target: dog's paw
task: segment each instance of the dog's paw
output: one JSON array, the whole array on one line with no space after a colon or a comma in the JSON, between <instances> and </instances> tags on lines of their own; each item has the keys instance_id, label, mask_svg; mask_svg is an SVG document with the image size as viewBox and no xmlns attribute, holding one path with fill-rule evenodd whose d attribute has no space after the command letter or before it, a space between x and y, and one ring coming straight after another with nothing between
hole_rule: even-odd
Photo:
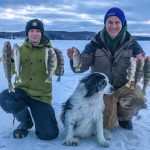
<instances>
[{"instance_id":1,"label":"dog's paw","mask_svg":"<svg viewBox=\"0 0 150 150\"><path fill-rule=\"evenodd\" d=\"M108 129L104 129L104 136L106 140L110 140L110 131Z\"/></svg>"},{"instance_id":2,"label":"dog's paw","mask_svg":"<svg viewBox=\"0 0 150 150\"><path fill-rule=\"evenodd\" d=\"M100 145L104 147L108 147L109 145L109 141L107 140L103 140L105 141L100 141Z\"/></svg>"},{"instance_id":3,"label":"dog's paw","mask_svg":"<svg viewBox=\"0 0 150 150\"><path fill-rule=\"evenodd\" d=\"M79 139L77 138L71 138L73 139L68 139L63 142L63 145L68 146L77 146L79 143Z\"/></svg>"}]
</instances>

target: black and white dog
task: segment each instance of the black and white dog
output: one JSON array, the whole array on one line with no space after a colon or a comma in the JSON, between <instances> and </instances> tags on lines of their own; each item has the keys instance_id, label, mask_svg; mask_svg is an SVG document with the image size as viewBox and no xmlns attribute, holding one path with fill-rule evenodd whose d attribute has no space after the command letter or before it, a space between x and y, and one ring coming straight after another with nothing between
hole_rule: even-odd
<instances>
[{"instance_id":1,"label":"black and white dog","mask_svg":"<svg viewBox=\"0 0 150 150\"><path fill-rule=\"evenodd\" d=\"M62 109L61 119L67 131L67 135L65 140L62 144L69 146L74 146L78 145L79 141L79 138L84 138L89 137L95 134L100 145L105 147L109 146L109 141L103 136L105 136L103 126L103 114L104 106L103 95L106 94L110 94L113 92L113 88L109 83L107 76L101 73L99 73L95 72L87 76L82 79L71 97L63 104Z\"/></svg>"}]
</instances>

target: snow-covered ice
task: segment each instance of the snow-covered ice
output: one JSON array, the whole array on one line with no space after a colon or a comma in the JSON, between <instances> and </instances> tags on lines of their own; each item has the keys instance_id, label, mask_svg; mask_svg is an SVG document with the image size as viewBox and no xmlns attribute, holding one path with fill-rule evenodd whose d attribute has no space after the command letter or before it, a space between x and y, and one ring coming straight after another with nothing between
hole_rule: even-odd
<instances>
[{"instance_id":1,"label":"snow-covered ice","mask_svg":"<svg viewBox=\"0 0 150 150\"><path fill-rule=\"evenodd\" d=\"M61 144L64 139L65 135L64 129L60 119L61 107L62 103L68 99L74 90L77 85L79 80L89 72L87 72L80 74L76 74L72 72L69 63L69 59L67 58L66 49L70 47L74 46L78 47L81 52L89 41L75 41L58 40L54 41L51 41L53 47L57 47L62 50L65 58L65 71L64 76L61 77L61 82L56 82L57 77L53 76L53 102L52 104L55 110L56 115L60 131L58 138L50 141L44 141L37 138L34 132L34 126L27 137L19 140L12 137L12 132L16 127L19 122L15 121L15 125L13 127L13 118L12 114L6 114L0 107L0 150L42 150L40 149L49 150L97 150L101 149L101 150L105 149L112 150L149 150L150 148L150 103L148 100L148 105L147 109L141 110L137 117L133 117L133 131L128 131L123 129L119 127L111 131L110 147L106 148L101 147L97 142L95 137L90 138L81 140L79 146L73 147L67 147ZM7 88L7 82L4 76L2 65L0 62L0 92ZM148 41L139 42L145 51L147 53L145 54L150 56L150 42ZM20 45L23 43L23 40L9 40L12 44L16 42ZM150 98L150 88L147 88L147 96L146 96L149 101ZM2 49L4 41L7 39L0 39L0 48ZM1 55L1 50L0 53Z\"/></svg>"}]
</instances>

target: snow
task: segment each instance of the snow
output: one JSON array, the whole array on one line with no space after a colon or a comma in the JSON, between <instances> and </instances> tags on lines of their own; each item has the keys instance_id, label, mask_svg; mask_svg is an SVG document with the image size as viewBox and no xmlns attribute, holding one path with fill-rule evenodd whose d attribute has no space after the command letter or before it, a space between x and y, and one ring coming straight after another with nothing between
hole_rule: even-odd
<instances>
[{"instance_id":1,"label":"snow","mask_svg":"<svg viewBox=\"0 0 150 150\"><path fill-rule=\"evenodd\" d=\"M66 54L66 49L73 46L77 47L82 51L88 41L64 41L58 40L54 41L51 41L53 47L57 47L62 50L65 58L65 71L64 76L61 77L61 82L56 82L57 77L53 76L53 107L54 107L60 131L59 135L56 139L49 141L44 141L37 138L34 132L34 126L27 137L19 140L12 137L12 132L16 127L18 123L16 120L13 127L13 115L5 113L0 107L0 150L21 150L19 149L26 150L42 150L40 149L49 150L94 150L104 149L113 150L150 150L150 123L149 119L150 113L150 102L148 101L148 105L147 109L141 110L137 117L133 117L133 131L128 131L118 127L111 132L110 147L106 148L101 147L97 142L95 136L88 139L81 139L79 146L73 147L69 147L62 145L62 141L64 140L65 136L65 131L63 126L60 120L61 107L62 103L68 99L74 90L77 85L79 80L89 72L87 72L80 74L76 74L71 71L69 64L69 60ZM0 62L0 92L7 88L7 82L4 76L2 65ZM146 55L150 56L150 52L149 48L150 46L150 42L146 41L140 43L141 45L146 52ZM22 44L23 40L9 40L12 44L16 42L20 45ZM0 44L1 50L6 39L0 39ZM150 88L147 88L147 98L150 98Z\"/></svg>"}]
</instances>

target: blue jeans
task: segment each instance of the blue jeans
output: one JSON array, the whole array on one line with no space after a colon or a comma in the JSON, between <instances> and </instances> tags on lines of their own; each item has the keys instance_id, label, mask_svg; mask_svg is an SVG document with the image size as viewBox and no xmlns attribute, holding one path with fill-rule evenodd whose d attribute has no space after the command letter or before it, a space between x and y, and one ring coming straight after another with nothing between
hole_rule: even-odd
<instances>
[{"instance_id":1,"label":"blue jeans","mask_svg":"<svg viewBox=\"0 0 150 150\"><path fill-rule=\"evenodd\" d=\"M16 114L22 110L26 107L29 107L32 115L33 121L34 119L35 127L36 131L35 132L37 136L41 139L45 140L49 140L57 137L59 133L59 128L58 130L57 122L55 117L55 113L53 107L49 104L44 103L37 100L33 99L26 94L25 91L24 91L20 89L15 89L15 92L13 92L9 93L7 89L0 93L0 105L4 111L5 111L8 113Z\"/></svg>"}]
</instances>

